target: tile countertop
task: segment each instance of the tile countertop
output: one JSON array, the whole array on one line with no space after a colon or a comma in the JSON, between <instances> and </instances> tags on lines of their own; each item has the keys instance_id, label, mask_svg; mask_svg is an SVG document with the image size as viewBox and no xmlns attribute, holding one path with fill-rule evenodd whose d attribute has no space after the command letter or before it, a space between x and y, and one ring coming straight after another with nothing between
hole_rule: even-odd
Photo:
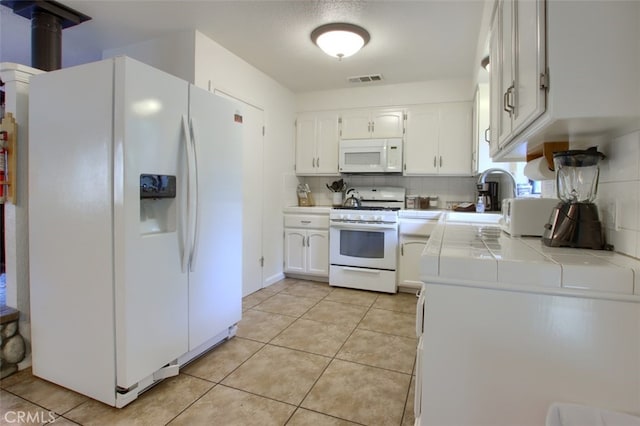
<instances>
[{"instance_id":1,"label":"tile countertop","mask_svg":"<svg viewBox=\"0 0 640 426\"><path fill-rule=\"evenodd\" d=\"M423 210L403 209L399 211L399 218L410 218L434 220L438 220L441 216L444 210ZM307 213L312 214L329 214L333 206L313 206L309 207L295 206L291 206L283 208L283 213L288 214L303 214Z\"/></svg>"},{"instance_id":2,"label":"tile countertop","mask_svg":"<svg viewBox=\"0 0 640 426\"><path fill-rule=\"evenodd\" d=\"M640 260L610 251L546 247L539 238L521 238L511 237L500 229L498 222L501 215L494 214L454 213L450 212L442 215L422 254L420 278L424 282L462 285L528 291L640 301Z\"/></svg>"},{"instance_id":3,"label":"tile countertop","mask_svg":"<svg viewBox=\"0 0 640 426\"><path fill-rule=\"evenodd\" d=\"M332 207L330 206L312 206L308 207L300 206L291 206L283 208L283 213L287 214L329 214Z\"/></svg>"}]
</instances>

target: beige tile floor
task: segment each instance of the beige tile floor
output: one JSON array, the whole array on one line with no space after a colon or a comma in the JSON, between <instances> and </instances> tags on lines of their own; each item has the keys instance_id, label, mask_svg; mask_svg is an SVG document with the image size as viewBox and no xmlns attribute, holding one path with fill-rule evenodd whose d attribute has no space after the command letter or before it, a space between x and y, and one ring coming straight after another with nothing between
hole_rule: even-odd
<instances>
[{"instance_id":1,"label":"beige tile floor","mask_svg":"<svg viewBox=\"0 0 640 426\"><path fill-rule=\"evenodd\" d=\"M414 328L416 299L414 295L401 293L394 295L330 287L326 284L288 278L243 298L243 317L236 336L185 367L178 376L167 379L143 394L124 409L113 408L33 376L27 369L0 381L0 424L109 425L261 425L413 425L413 391L416 342ZM30 421L16 422L19 412L30 414Z\"/></svg>"}]
</instances>

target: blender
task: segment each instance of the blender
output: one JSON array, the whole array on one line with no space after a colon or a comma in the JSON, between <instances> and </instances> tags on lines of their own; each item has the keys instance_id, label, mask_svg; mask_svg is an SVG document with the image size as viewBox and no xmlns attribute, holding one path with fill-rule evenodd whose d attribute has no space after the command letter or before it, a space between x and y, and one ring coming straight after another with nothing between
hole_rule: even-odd
<instances>
[{"instance_id":1,"label":"blender","mask_svg":"<svg viewBox=\"0 0 640 426\"><path fill-rule=\"evenodd\" d=\"M598 249L611 249L605 244L602 226L599 219L597 207L593 202L597 194L599 171L598 162L606 157L596 147L592 147L586 150L572 150L553 153L553 157L556 174L556 185L557 195L560 201L553 210L548 223L546 224L542 240L545 245L553 247L564 247Z\"/></svg>"}]
</instances>

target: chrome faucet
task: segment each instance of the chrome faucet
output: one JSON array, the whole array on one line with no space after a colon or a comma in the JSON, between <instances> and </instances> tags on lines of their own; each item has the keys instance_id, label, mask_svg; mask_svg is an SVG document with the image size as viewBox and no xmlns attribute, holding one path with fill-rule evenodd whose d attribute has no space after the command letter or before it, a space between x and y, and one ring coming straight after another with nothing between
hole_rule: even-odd
<instances>
[{"instance_id":1,"label":"chrome faucet","mask_svg":"<svg viewBox=\"0 0 640 426\"><path fill-rule=\"evenodd\" d=\"M516 188L516 183L515 179L511 173L503 169L499 168L490 168L486 170L479 174L477 182L478 185L483 185L487 177L491 174L503 174L507 175L510 179L512 186L513 199L517 197Z\"/></svg>"}]
</instances>

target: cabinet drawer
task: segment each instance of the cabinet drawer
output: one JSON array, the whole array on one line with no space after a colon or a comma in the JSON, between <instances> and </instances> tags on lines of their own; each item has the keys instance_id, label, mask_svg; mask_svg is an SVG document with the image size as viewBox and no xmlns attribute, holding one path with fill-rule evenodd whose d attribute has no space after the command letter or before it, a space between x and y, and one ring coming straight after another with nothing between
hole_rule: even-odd
<instances>
[{"instance_id":1,"label":"cabinet drawer","mask_svg":"<svg viewBox=\"0 0 640 426\"><path fill-rule=\"evenodd\" d=\"M408 235L425 236L429 236L438 223L437 221L410 220L401 220L399 225L399 229L400 235Z\"/></svg>"},{"instance_id":2,"label":"cabinet drawer","mask_svg":"<svg viewBox=\"0 0 640 426\"><path fill-rule=\"evenodd\" d=\"M284 220L284 226L287 227L305 228L324 229L328 229L329 225L329 219L328 215L324 216L318 215L285 215Z\"/></svg>"}]
</instances>

